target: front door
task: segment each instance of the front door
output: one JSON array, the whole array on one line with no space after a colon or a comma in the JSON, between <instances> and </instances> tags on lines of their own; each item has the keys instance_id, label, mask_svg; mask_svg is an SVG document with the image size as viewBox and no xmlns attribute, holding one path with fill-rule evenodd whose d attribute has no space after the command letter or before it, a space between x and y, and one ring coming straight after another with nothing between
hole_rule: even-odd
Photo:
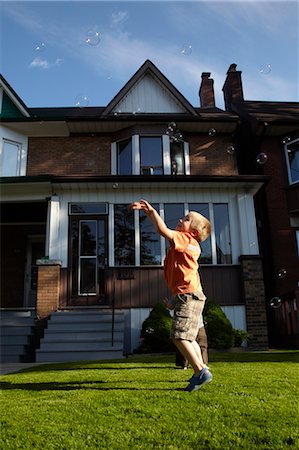
<instances>
[{"instance_id":1,"label":"front door","mask_svg":"<svg viewBox=\"0 0 299 450\"><path fill-rule=\"evenodd\" d=\"M70 282L70 305L95 305L100 304L105 305L107 302L106 289L107 253L107 221L106 217L84 216L70 216L70 246L71 250L70 261L71 265L69 278Z\"/></svg>"}]
</instances>

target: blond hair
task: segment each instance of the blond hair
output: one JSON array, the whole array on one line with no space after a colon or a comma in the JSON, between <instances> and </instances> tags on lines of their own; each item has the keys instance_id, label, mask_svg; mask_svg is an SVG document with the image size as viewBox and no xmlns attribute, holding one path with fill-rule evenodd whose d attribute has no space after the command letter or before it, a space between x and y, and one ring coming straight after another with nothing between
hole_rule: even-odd
<instances>
[{"instance_id":1,"label":"blond hair","mask_svg":"<svg viewBox=\"0 0 299 450\"><path fill-rule=\"evenodd\" d=\"M208 238L211 233L211 224L207 218L199 213L194 211L190 211L189 214L191 217L191 228L199 232L199 234L197 238L196 239L200 242L202 242Z\"/></svg>"}]
</instances>

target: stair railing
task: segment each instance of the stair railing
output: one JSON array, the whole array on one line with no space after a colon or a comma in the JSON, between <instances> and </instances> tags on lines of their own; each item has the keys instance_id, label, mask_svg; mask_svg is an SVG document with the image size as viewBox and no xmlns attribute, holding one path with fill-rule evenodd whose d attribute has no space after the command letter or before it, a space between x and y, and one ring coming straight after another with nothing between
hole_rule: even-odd
<instances>
[{"instance_id":1,"label":"stair railing","mask_svg":"<svg viewBox=\"0 0 299 450\"><path fill-rule=\"evenodd\" d=\"M112 348L114 345L114 336L115 318L115 271L113 268L112 285L112 328L111 332L112 334L111 338L111 342Z\"/></svg>"}]
</instances>

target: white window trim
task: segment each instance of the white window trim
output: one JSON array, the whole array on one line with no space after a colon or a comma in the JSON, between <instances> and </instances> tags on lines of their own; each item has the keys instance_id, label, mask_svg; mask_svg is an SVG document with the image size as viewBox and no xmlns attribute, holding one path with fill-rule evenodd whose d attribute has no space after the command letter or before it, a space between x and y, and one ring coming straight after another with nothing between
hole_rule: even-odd
<instances>
[{"instance_id":1,"label":"white window trim","mask_svg":"<svg viewBox=\"0 0 299 450\"><path fill-rule=\"evenodd\" d=\"M287 169L288 175L289 184L291 185L299 183L299 180L294 181L292 180L290 164L288 153L288 147L290 144L294 144L295 142L299 141L299 138L297 138L285 144L284 147L286 162Z\"/></svg>"},{"instance_id":2,"label":"white window trim","mask_svg":"<svg viewBox=\"0 0 299 450\"><path fill-rule=\"evenodd\" d=\"M23 148L22 143L8 138L3 138L1 147L0 151L1 171L1 176L4 176L2 175L3 165L3 156L5 147L5 143L17 146L18 147L17 164L16 170L16 174L12 175L6 175L9 176L21 176L22 174L22 163L25 155L23 153Z\"/></svg>"},{"instance_id":3,"label":"white window trim","mask_svg":"<svg viewBox=\"0 0 299 450\"><path fill-rule=\"evenodd\" d=\"M117 175L117 142L113 142L111 145L111 174L113 175Z\"/></svg>"},{"instance_id":4,"label":"white window trim","mask_svg":"<svg viewBox=\"0 0 299 450\"><path fill-rule=\"evenodd\" d=\"M140 162L140 143L139 138L144 135L131 135L132 143L132 175L140 175L141 171ZM163 169L164 175L171 175L171 168L170 145L170 140L168 135L159 135L162 139L163 163ZM117 142L120 142L121 140L111 143L111 175L117 175ZM190 175L189 143L184 141L184 149L185 171L185 175Z\"/></svg>"},{"instance_id":5,"label":"white window trim","mask_svg":"<svg viewBox=\"0 0 299 450\"><path fill-rule=\"evenodd\" d=\"M185 168L185 173L186 175L190 175L190 165L189 148L189 144L188 142L184 141L184 150Z\"/></svg>"}]
</instances>

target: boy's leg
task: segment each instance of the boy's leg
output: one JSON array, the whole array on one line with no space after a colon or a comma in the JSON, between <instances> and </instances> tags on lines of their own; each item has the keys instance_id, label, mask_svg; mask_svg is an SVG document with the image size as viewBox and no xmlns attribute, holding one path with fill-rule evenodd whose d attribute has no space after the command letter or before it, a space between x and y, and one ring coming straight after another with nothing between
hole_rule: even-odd
<instances>
[{"instance_id":1,"label":"boy's leg","mask_svg":"<svg viewBox=\"0 0 299 450\"><path fill-rule=\"evenodd\" d=\"M200 372L204 367L201 356L200 358L199 358L192 343L189 341L181 339L174 338L173 341L176 346L178 349L184 356L189 362L192 366L194 370L195 374Z\"/></svg>"}]
</instances>

